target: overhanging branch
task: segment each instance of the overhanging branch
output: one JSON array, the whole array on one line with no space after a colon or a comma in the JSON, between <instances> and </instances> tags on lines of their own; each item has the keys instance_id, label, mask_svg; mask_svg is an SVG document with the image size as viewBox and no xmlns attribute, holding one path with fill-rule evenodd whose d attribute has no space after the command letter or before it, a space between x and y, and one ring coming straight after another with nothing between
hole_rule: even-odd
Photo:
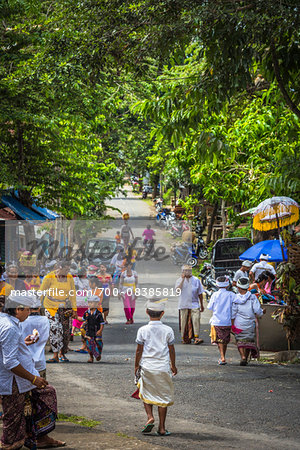
<instances>
[{"instance_id":1,"label":"overhanging branch","mask_svg":"<svg viewBox=\"0 0 300 450\"><path fill-rule=\"evenodd\" d=\"M281 76L279 64L276 52L276 50L274 42L272 42L270 46L275 76L280 90L284 99L286 103L293 113L297 115L300 119L300 111L296 104L293 102L288 93L284 85L283 80Z\"/></svg>"}]
</instances>

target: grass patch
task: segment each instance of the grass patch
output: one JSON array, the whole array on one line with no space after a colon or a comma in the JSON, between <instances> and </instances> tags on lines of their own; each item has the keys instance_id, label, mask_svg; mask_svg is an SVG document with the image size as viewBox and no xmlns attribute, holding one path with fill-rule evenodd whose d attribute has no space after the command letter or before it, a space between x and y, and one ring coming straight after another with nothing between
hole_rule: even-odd
<instances>
[{"instance_id":1,"label":"grass patch","mask_svg":"<svg viewBox=\"0 0 300 450\"><path fill-rule=\"evenodd\" d=\"M82 426L90 428L96 427L96 426L101 424L101 422L90 419L88 419L82 416L70 415L59 413L58 414L58 420L62 422L69 422Z\"/></svg>"},{"instance_id":2,"label":"grass patch","mask_svg":"<svg viewBox=\"0 0 300 450\"><path fill-rule=\"evenodd\" d=\"M126 435L126 434L119 432L117 432L116 435L123 438L130 439L135 439L134 437Z\"/></svg>"},{"instance_id":3,"label":"grass patch","mask_svg":"<svg viewBox=\"0 0 300 450\"><path fill-rule=\"evenodd\" d=\"M258 362L265 364L276 364L272 358L260 357L258 360Z\"/></svg>"},{"instance_id":4,"label":"grass patch","mask_svg":"<svg viewBox=\"0 0 300 450\"><path fill-rule=\"evenodd\" d=\"M154 206L154 204L152 198L148 198L144 199L141 198L142 201L146 203L150 206Z\"/></svg>"}]
</instances>

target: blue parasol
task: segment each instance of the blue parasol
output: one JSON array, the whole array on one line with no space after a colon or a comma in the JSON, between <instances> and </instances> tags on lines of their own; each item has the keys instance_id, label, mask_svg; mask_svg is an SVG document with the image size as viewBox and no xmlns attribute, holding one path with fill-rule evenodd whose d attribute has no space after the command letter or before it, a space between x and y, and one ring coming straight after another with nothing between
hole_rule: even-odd
<instances>
[{"instance_id":1,"label":"blue parasol","mask_svg":"<svg viewBox=\"0 0 300 450\"><path fill-rule=\"evenodd\" d=\"M239 258L242 260L251 260L249 261L259 260L259 256L263 253L268 255L271 257L267 260L270 262L279 262L283 261L282 256L282 252L279 240L265 240L267 241L262 241L249 248L245 252L241 254ZM284 251L285 259L287 262L287 252L284 246Z\"/></svg>"}]
</instances>

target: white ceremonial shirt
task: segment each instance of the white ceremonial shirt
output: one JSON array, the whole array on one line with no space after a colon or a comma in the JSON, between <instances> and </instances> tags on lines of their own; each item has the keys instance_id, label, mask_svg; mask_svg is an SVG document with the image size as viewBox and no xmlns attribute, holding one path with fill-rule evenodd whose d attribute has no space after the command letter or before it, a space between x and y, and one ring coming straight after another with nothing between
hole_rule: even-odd
<instances>
[{"instance_id":1,"label":"white ceremonial shirt","mask_svg":"<svg viewBox=\"0 0 300 450\"><path fill-rule=\"evenodd\" d=\"M234 325L238 328L242 330L253 327L255 324L255 316L261 317L263 314L263 310L259 301L255 295L248 291L244 295L240 294L237 294L234 300L232 307L232 317L234 320Z\"/></svg>"},{"instance_id":2,"label":"white ceremonial shirt","mask_svg":"<svg viewBox=\"0 0 300 450\"><path fill-rule=\"evenodd\" d=\"M21 330L19 326L19 320L15 317L4 313L0 313L0 395L11 395L12 391L13 379L15 378L18 388L20 394L31 390L36 387L29 381L13 374L11 370L20 364L29 372L34 375L39 376L39 372L35 369L34 362L28 347L24 342Z\"/></svg>"},{"instance_id":3,"label":"white ceremonial shirt","mask_svg":"<svg viewBox=\"0 0 300 450\"><path fill-rule=\"evenodd\" d=\"M212 310L213 314L212 318L210 319L210 323L215 326L231 326L232 312L232 305L236 295L232 292L225 289L227 288L220 288L218 291L213 293L211 297L210 301L207 307L208 309Z\"/></svg>"},{"instance_id":4,"label":"white ceremonial shirt","mask_svg":"<svg viewBox=\"0 0 300 450\"><path fill-rule=\"evenodd\" d=\"M170 361L168 345L173 345L175 341L174 332L172 328L164 324L160 321L150 321L147 325L140 327L137 333L136 343L142 345L143 345L143 352L140 364L142 368L149 370L166 371L170 371Z\"/></svg>"},{"instance_id":5,"label":"white ceremonial shirt","mask_svg":"<svg viewBox=\"0 0 300 450\"><path fill-rule=\"evenodd\" d=\"M22 331L23 339L24 339L29 335L33 334L33 330L37 329L39 333L39 338L37 342L29 346L28 347L34 361L36 370L41 371L46 370L45 348L47 341L49 337L50 328L50 324L48 318L44 316L36 315L30 315L25 321L20 323L20 327Z\"/></svg>"},{"instance_id":6,"label":"white ceremonial shirt","mask_svg":"<svg viewBox=\"0 0 300 450\"><path fill-rule=\"evenodd\" d=\"M194 309L199 308L199 295L203 293L204 291L203 287L200 280L197 277L193 276L189 279L185 278L181 289L181 293L179 297L178 309ZM181 277L177 279L175 285L175 289L177 289L182 281Z\"/></svg>"},{"instance_id":7,"label":"white ceremonial shirt","mask_svg":"<svg viewBox=\"0 0 300 450\"><path fill-rule=\"evenodd\" d=\"M248 278L249 280L249 273L247 272L245 272L240 269L238 269L235 273L233 280L233 281L237 282L240 278Z\"/></svg>"},{"instance_id":8,"label":"white ceremonial shirt","mask_svg":"<svg viewBox=\"0 0 300 450\"><path fill-rule=\"evenodd\" d=\"M255 278L255 282L256 281L259 275L264 272L267 271L271 272L275 277L276 273L276 272L273 266L266 261L263 260L258 263L254 264L250 271L254 274Z\"/></svg>"}]
</instances>

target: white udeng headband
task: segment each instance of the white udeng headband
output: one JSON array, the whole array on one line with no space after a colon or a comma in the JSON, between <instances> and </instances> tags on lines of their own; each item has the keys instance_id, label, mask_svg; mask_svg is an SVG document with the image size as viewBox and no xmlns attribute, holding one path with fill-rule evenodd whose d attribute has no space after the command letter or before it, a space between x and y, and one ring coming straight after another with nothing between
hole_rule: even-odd
<instances>
[{"instance_id":1,"label":"white udeng headband","mask_svg":"<svg viewBox=\"0 0 300 450\"><path fill-rule=\"evenodd\" d=\"M218 287L228 287L229 286L229 282L228 281L224 281L224 283L220 283L217 281L216 283Z\"/></svg>"},{"instance_id":2,"label":"white udeng headband","mask_svg":"<svg viewBox=\"0 0 300 450\"><path fill-rule=\"evenodd\" d=\"M229 281L228 279L224 282L220 282L216 281L216 283L217 287L224 288L229 286Z\"/></svg>"}]
</instances>

